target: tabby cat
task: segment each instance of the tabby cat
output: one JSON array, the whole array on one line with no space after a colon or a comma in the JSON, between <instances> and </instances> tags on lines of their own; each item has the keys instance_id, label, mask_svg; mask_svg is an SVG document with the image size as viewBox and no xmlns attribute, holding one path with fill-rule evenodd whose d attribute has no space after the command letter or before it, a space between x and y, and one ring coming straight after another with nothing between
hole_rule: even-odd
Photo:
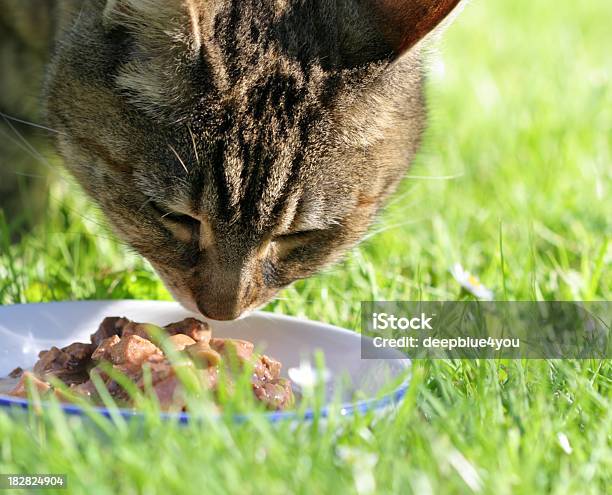
<instances>
[{"instance_id":1,"label":"tabby cat","mask_svg":"<svg viewBox=\"0 0 612 495\"><path fill-rule=\"evenodd\" d=\"M459 0L53 0L0 0L3 70L0 103L4 112L25 118L28 110L24 100L6 96L15 90L38 84L40 68L45 124L56 130L58 148L68 169L108 217L117 234L150 261L178 302L213 319L230 320L266 302L280 289L329 265L359 241L413 159L425 124L422 58L423 41L457 8Z\"/></svg>"}]
</instances>

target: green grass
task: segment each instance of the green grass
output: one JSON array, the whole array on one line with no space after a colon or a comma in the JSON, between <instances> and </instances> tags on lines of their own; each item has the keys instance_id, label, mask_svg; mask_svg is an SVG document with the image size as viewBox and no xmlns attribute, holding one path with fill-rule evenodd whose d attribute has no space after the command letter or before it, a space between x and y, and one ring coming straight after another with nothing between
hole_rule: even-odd
<instances>
[{"instance_id":1,"label":"green grass","mask_svg":"<svg viewBox=\"0 0 612 495\"><path fill-rule=\"evenodd\" d=\"M419 160L367 240L343 262L321 275L288 288L266 309L357 328L360 300L457 299L461 290L448 271L455 261L478 275L500 300L611 300L610 260L612 95L610 58L612 3L606 0L542 2L491 0L474 0L447 32L441 47L442 60L430 78L431 125ZM149 416L143 425L103 422L95 430L56 411L15 420L0 412L0 473L33 472L67 474L74 493L351 493L360 487L364 493L373 476L377 493L604 493L612 483L612 367L609 361L542 361L416 361L409 395L393 417L332 418L328 424L271 426L261 419L239 427L223 420L178 427ZM0 303L107 298L169 298L149 266L116 242L88 201L64 179L51 183L52 199L45 224L13 246L0 243ZM7 240L10 228L5 223L3 239Z\"/></svg>"}]
</instances>

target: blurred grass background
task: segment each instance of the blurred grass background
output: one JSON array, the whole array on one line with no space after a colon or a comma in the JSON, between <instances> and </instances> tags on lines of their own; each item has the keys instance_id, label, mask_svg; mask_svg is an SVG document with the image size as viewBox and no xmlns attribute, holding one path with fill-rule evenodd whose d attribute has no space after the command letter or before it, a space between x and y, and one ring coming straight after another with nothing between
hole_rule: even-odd
<instances>
[{"instance_id":1,"label":"blurred grass background","mask_svg":"<svg viewBox=\"0 0 612 495\"><path fill-rule=\"evenodd\" d=\"M291 286L265 309L358 328L360 300L457 299L461 289L448 271L456 261L480 277L499 300L611 300L610 249L612 117L611 2L604 0L548 2L473 0L445 35L432 59L428 92L432 116L424 148L412 170L368 237L345 261L318 276ZM612 367L609 361L517 361L513 362L439 361L415 363L413 384L408 398L393 418L378 420L371 417L343 420L333 429L270 427L262 423L237 429L222 422L209 427L163 428L153 419L142 428L125 427L109 438L92 437L82 425L53 416L23 423L0 413L0 472L68 472L74 490L81 493L198 492L206 485L212 493L273 493L368 492L358 472L371 473L379 493L606 493L612 485ZM0 239L0 304L56 300L124 298L170 299L149 266L115 240L100 214L62 172L49 183L50 201L44 222L17 243L10 245L12 218L3 218Z\"/></svg>"}]
</instances>

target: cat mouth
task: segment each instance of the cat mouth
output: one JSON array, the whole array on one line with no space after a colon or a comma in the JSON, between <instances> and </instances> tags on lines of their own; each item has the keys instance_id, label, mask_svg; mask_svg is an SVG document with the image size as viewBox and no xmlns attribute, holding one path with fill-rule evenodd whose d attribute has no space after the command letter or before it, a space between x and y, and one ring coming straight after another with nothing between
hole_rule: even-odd
<instances>
[{"instance_id":1,"label":"cat mouth","mask_svg":"<svg viewBox=\"0 0 612 495\"><path fill-rule=\"evenodd\" d=\"M229 312L219 311L219 316L217 319L214 308L211 312L203 310L203 304L196 302L204 299L187 286L176 283L165 276L163 268L154 266L159 276L174 300L187 310L210 322L231 321L242 320L267 304L268 300L263 300L256 298L250 301L243 301L244 307Z\"/></svg>"},{"instance_id":2,"label":"cat mouth","mask_svg":"<svg viewBox=\"0 0 612 495\"><path fill-rule=\"evenodd\" d=\"M229 320L221 320L209 317L200 310L192 297L187 297L176 290L168 287L168 289L174 299L184 308L190 312L197 314L199 317L204 319L209 322L227 321ZM252 308L247 308L230 321L236 321L241 320L247 317L257 310L265 305L265 303L258 307Z\"/></svg>"}]
</instances>

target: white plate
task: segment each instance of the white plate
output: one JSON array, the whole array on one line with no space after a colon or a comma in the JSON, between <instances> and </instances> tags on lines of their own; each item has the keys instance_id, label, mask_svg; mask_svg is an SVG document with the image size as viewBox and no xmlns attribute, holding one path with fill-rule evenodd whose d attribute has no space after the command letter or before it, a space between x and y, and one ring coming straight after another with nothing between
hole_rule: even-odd
<instances>
[{"instance_id":1,"label":"white plate","mask_svg":"<svg viewBox=\"0 0 612 495\"><path fill-rule=\"evenodd\" d=\"M298 367L304 359L312 361L315 353L319 351L324 355L325 364L331 375L327 392L329 398L339 396L344 403L343 414L375 408L384 408L402 399L406 389L406 382L389 391L388 384L406 376L410 361L395 351L390 351L388 359L361 359L361 339L359 334L326 324L269 313L258 312L240 320L229 322L211 322L214 336L240 338L254 342L258 348L283 363L283 375L292 367ZM164 325L190 316L201 317L186 310L176 303L170 302L123 300L119 301L92 301L18 305L0 307L0 377L4 377L16 367L29 368L36 363L38 352L54 346L62 347L77 341L86 342L106 316L124 316L133 320ZM0 407L15 405L25 407L27 402L0 395ZM271 419L294 417L292 412L270 414ZM78 414L80 410L73 406L65 406L66 412ZM355 402L357 396L363 399ZM187 413L182 419L188 420Z\"/></svg>"}]
</instances>

